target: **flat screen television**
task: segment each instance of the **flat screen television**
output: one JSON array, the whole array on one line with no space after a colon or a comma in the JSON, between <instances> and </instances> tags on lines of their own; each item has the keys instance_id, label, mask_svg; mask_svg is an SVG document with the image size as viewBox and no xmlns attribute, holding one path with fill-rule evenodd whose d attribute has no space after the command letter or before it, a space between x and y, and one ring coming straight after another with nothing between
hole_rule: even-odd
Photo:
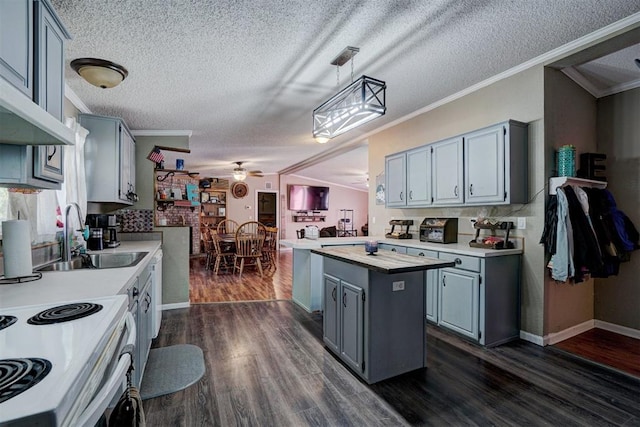
<instances>
[{"instance_id":1,"label":"flat screen television","mask_svg":"<svg viewBox=\"0 0 640 427\"><path fill-rule=\"evenodd\" d=\"M288 185L288 206L289 210L300 211L317 211L328 210L329 194L329 187L298 185Z\"/></svg>"}]
</instances>

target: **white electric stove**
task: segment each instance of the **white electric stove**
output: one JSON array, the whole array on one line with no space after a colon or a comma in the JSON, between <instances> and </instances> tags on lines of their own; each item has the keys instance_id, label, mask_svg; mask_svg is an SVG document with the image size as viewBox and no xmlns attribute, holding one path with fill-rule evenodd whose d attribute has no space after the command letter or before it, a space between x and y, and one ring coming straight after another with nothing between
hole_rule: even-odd
<instances>
[{"instance_id":1,"label":"white electric stove","mask_svg":"<svg viewBox=\"0 0 640 427\"><path fill-rule=\"evenodd\" d=\"M119 353L131 325L127 325L128 299L125 294L107 297L57 303L0 309L0 426L7 424L12 426L35 425L55 426L76 425L96 395L106 384L113 369L119 358Z\"/></svg>"}]
</instances>

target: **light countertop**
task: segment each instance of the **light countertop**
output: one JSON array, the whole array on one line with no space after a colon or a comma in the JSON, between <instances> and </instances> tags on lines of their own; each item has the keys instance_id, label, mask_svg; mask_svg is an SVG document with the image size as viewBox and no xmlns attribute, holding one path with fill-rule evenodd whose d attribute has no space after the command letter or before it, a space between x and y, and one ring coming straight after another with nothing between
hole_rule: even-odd
<instances>
[{"instance_id":1,"label":"light countertop","mask_svg":"<svg viewBox=\"0 0 640 427\"><path fill-rule=\"evenodd\" d=\"M102 251L88 251L93 253L149 252L137 265L131 267L104 269L84 269L69 271L42 272L42 279L30 282L13 284L0 284L0 308L68 301L115 295L120 294L126 294L128 288L148 264L155 253L161 246L161 240L155 241L122 241L119 247L106 249Z\"/></svg>"},{"instance_id":2,"label":"light countertop","mask_svg":"<svg viewBox=\"0 0 640 427\"><path fill-rule=\"evenodd\" d=\"M446 261L435 258L413 256L394 252L387 250L381 250L371 256L367 254L362 247L348 246L333 246L317 249L312 249L311 252L371 270L386 274L393 274L449 267L453 267L456 264L452 261Z\"/></svg>"},{"instance_id":3,"label":"light countertop","mask_svg":"<svg viewBox=\"0 0 640 427\"><path fill-rule=\"evenodd\" d=\"M422 242L417 239L391 239L379 236L359 236L357 237L335 237L312 239L288 239L280 240L280 244L285 247L308 250L329 246L342 245L364 244L364 242L371 240L376 240L380 243L413 248L463 255L473 256L482 258L500 256L519 254L523 254L523 250L520 246L513 249L501 249L501 250L477 248L470 247L468 241L472 239L472 236L467 236L459 237L459 243L442 244L426 242Z\"/></svg>"}]
</instances>

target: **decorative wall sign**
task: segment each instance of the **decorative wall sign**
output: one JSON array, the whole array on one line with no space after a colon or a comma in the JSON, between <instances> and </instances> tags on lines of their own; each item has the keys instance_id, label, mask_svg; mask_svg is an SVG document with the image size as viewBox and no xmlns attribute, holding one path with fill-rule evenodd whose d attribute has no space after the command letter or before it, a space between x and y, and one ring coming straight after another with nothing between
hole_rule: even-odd
<instances>
[{"instance_id":1,"label":"decorative wall sign","mask_svg":"<svg viewBox=\"0 0 640 427\"><path fill-rule=\"evenodd\" d=\"M384 205L385 203L385 178L384 173L382 173L376 176L376 196L375 194L376 205Z\"/></svg>"},{"instance_id":2,"label":"decorative wall sign","mask_svg":"<svg viewBox=\"0 0 640 427\"><path fill-rule=\"evenodd\" d=\"M242 182L237 182L232 185L231 191L232 195L236 198L244 198L248 193L248 187L246 183Z\"/></svg>"}]
</instances>

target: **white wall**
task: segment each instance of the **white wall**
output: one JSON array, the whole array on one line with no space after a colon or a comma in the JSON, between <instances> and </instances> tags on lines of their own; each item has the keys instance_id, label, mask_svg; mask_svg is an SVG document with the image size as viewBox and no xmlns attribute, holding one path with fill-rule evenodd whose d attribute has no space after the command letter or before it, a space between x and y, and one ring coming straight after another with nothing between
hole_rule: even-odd
<instances>
[{"instance_id":1,"label":"white wall","mask_svg":"<svg viewBox=\"0 0 640 427\"><path fill-rule=\"evenodd\" d=\"M281 222L281 227L283 231L281 238L290 239L296 239L296 230L303 228L307 225L315 225L321 228L333 226L338 226L338 221L343 215L341 209L354 209L354 228L361 236L361 227L368 221L367 217L368 213L368 193L366 192L332 184L323 181L313 180L293 175L281 175L280 190L281 188L281 199L284 205L284 222ZM324 222L294 222L292 217L295 212L287 209L287 185L290 184L325 186L329 186L329 210L320 212L327 217Z\"/></svg>"}]
</instances>

